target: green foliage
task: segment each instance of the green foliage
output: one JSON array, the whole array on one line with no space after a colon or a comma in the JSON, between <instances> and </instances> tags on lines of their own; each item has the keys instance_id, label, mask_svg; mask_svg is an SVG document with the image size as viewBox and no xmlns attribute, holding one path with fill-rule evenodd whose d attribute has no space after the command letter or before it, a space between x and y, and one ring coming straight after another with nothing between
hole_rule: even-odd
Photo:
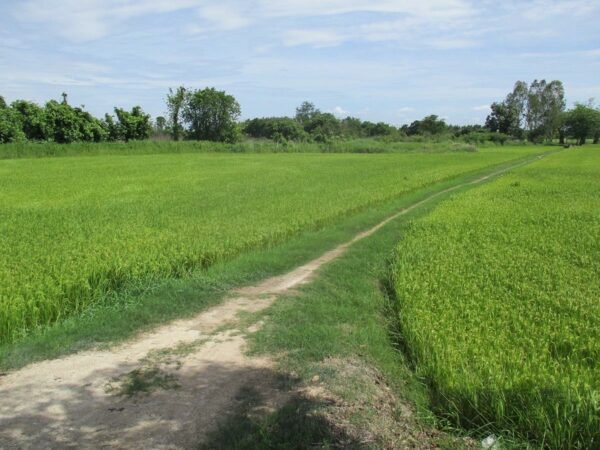
<instances>
[{"instance_id":1,"label":"green foliage","mask_svg":"<svg viewBox=\"0 0 600 450\"><path fill-rule=\"evenodd\" d=\"M80 108L74 108L65 102L60 103L52 99L46 104L43 115L45 123L40 127L44 132L45 138L61 144L83 141L96 142L104 140L107 136L107 132L101 122L89 113Z\"/></svg>"},{"instance_id":2,"label":"green foliage","mask_svg":"<svg viewBox=\"0 0 600 450\"><path fill-rule=\"evenodd\" d=\"M23 131L19 116L12 108L0 108L0 143L4 144L24 141L26 137Z\"/></svg>"},{"instance_id":3,"label":"green foliage","mask_svg":"<svg viewBox=\"0 0 600 450\"><path fill-rule=\"evenodd\" d=\"M7 105L5 100L3 96L1 94L0 96L0 109L8 108L7 107Z\"/></svg>"},{"instance_id":4,"label":"green foliage","mask_svg":"<svg viewBox=\"0 0 600 450\"><path fill-rule=\"evenodd\" d=\"M411 123L406 130L407 135L438 135L448 131L448 127L443 119L439 119L437 115L429 115L422 119L423 120L418 120Z\"/></svg>"},{"instance_id":5,"label":"green foliage","mask_svg":"<svg viewBox=\"0 0 600 450\"><path fill-rule=\"evenodd\" d=\"M552 140L561 126L562 114L565 108L564 89L562 82L558 80L554 80L548 83L544 80L535 80L528 86L524 81L517 81L512 92L508 94L505 100L501 103L492 103L491 111L486 120L486 127L493 132L500 132L511 136L520 139L526 135L529 140L535 143Z\"/></svg>"},{"instance_id":6,"label":"green foliage","mask_svg":"<svg viewBox=\"0 0 600 450\"><path fill-rule=\"evenodd\" d=\"M30 140L43 140L47 139L46 120L44 109L38 106L37 104L23 100L16 100L11 104L11 108L17 113L21 126L26 138Z\"/></svg>"},{"instance_id":7,"label":"green foliage","mask_svg":"<svg viewBox=\"0 0 600 450\"><path fill-rule=\"evenodd\" d=\"M285 117L274 117L272 118L257 118L249 120L244 123L243 130L248 136L255 138L264 138L276 140L281 139L297 141L304 141L308 139L308 135L297 121L293 119Z\"/></svg>"},{"instance_id":8,"label":"green foliage","mask_svg":"<svg viewBox=\"0 0 600 450\"><path fill-rule=\"evenodd\" d=\"M189 96L183 107L183 117L185 121L189 126L188 137L192 139L222 142L236 142L239 138L239 130L237 126L236 121L241 112L240 106L234 97L223 91L218 91L213 88L207 88L202 90L190 91Z\"/></svg>"},{"instance_id":9,"label":"green foliage","mask_svg":"<svg viewBox=\"0 0 600 450\"><path fill-rule=\"evenodd\" d=\"M153 129L153 134L156 136L162 136L166 134L167 132L167 122L166 118L162 116L157 116L159 117L156 117Z\"/></svg>"},{"instance_id":10,"label":"green foliage","mask_svg":"<svg viewBox=\"0 0 600 450\"><path fill-rule=\"evenodd\" d=\"M150 137L152 130L150 115L144 113L140 106L134 106L130 112L120 108L115 108L115 112L118 122L115 126L118 137L126 142L130 140L143 140Z\"/></svg>"},{"instance_id":11,"label":"green foliage","mask_svg":"<svg viewBox=\"0 0 600 450\"><path fill-rule=\"evenodd\" d=\"M564 114L563 119L564 133L568 136L576 139L579 145L585 144L587 139L591 137L596 137L600 131L600 110L596 109L592 106L578 103L573 109Z\"/></svg>"},{"instance_id":12,"label":"green foliage","mask_svg":"<svg viewBox=\"0 0 600 450\"><path fill-rule=\"evenodd\" d=\"M80 125L78 116L75 110L69 105L65 103L60 103L54 100L52 100L45 104L45 115L47 134L48 138L58 143L69 143L82 140L83 136L80 130Z\"/></svg>"},{"instance_id":13,"label":"green foliage","mask_svg":"<svg viewBox=\"0 0 600 450\"><path fill-rule=\"evenodd\" d=\"M296 112L295 119L303 126L301 127L306 127L309 122L318 114L320 114L320 110L316 108L314 104L305 100L300 106L296 108Z\"/></svg>"},{"instance_id":14,"label":"green foliage","mask_svg":"<svg viewBox=\"0 0 600 450\"><path fill-rule=\"evenodd\" d=\"M244 125L244 132L249 136L256 138L268 138L279 142L288 141L305 141L310 140L323 144L332 144L335 139L354 139L362 137L388 137L393 139L398 136L398 130L394 127L383 122L373 123L368 121L364 122L357 118L347 117L341 120L330 113L323 113L311 103L305 102L296 109L296 115L295 119L280 117L253 119L246 121Z\"/></svg>"},{"instance_id":15,"label":"green foliage","mask_svg":"<svg viewBox=\"0 0 600 450\"><path fill-rule=\"evenodd\" d=\"M432 400L437 412L463 426L510 430L547 448L596 448L600 442L600 320L600 248L596 244L600 239L600 151L591 149L563 152L509 174L490 184L447 201L426 218L414 223L397 247L392 276L398 303L403 342L414 362L417 373L432 387Z\"/></svg>"},{"instance_id":16,"label":"green foliage","mask_svg":"<svg viewBox=\"0 0 600 450\"><path fill-rule=\"evenodd\" d=\"M80 315L91 305L111 300L111 295L135 282L187 276L194 271L250 250L273 246L303 231L319 228L359 209L386 201L413 190L458 175L523 155L521 148L497 152L423 154L339 155L263 155L199 154L157 155L151 157L111 156L0 161L1 234L0 239L0 324L0 342L11 341L30 330L51 324L66 317Z\"/></svg>"},{"instance_id":17,"label":"green foliage","mask_svg":"<svg viewBox=\"0 0 600 450\"><path fill-rule=\"evenodd\" d=\"M139 106L129 112L116 108L119 120L116 124L112 116L106 115L104 120L99 120L81 107L73 107L67 103L67 95L63 92L63 102L52 100L46 103L43 108L32 102L21 100L16 100L8 107L0 108L3 111L0 128L1 137L0 142L41 141L50 141L61 144L67 144L79 142L100 142L108 140L131 139L145 139L149 137L151 129L150 116L144 114Z\"/></svg>"},{"instance_id":18,"label":"green foliage","mask_svg":"<svg viewBox=\"0 0 600 450\"><path fill-rule=\"evenodd\" d=\"M358 118L351 117L347 117L342 119L340 124L342 135L346 137L351 138L363 137L363 122Z\"/></svg>"},{"instance_id":19,"label":"green foliage","mask_svg":"<svg viewBox=\"0 0 600 450\"><path fill-rule=\"evenodd\" d=\"M338 137L341 133L340 121L331 113L319 113L321 112L315 114L305 123L304 128L312 137L317 142L327 142L333 138Z\"/></svg>"},{"instance_id":20,"label":"green foliage","mask_svg":"<svg viewBox=\"0 0 600 450\"><path fill-rule=\"evenodd\" d=\"M497 132L515 136L519 134L519 114L518 110L505 102L501 103L494 102L490 107L491 112L486 119L485 125L490 131L495 133Z\"/></svg>"},{"instance_id":21,"label":"green foliage","mask_svg":"<svg viewBox=\"0 0 600 450\"><path fill-rule=\"evenodd\" d=\"M181 119L182 113L185 103L188 98L188 90L183 86L179 86L174 92L172 88L169 89L169 93L167 95L167 108L169 112L170 130L172 138L176 141L185 136L185 131Z\"/></svg>"}]
</instances>

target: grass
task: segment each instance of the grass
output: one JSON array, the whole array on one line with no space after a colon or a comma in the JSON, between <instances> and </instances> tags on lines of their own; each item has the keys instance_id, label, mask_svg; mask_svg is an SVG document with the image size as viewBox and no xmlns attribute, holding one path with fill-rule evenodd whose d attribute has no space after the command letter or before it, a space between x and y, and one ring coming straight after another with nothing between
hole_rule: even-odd
<instances>
[{"instance_id":1,"label":"grass","mask_svg":"<svg viewBox=\"0 0 600 450\"><path fill-rule=\"evenodd\" d=\"M482 151L474 153L352 155L281 154L247 155L215 154L173 154L0 160L0 265L0 343L9 343L58 322L87 314L91 306L109 305L119 301L119 292L143 290L166 279L190 278L193 273L252 250L263 250L279 245L302 232L320 229L356 212L451 178L538 151L532 147Z\"/></svg>"},{"instance_id":2,"label":"grass","mask_svg":"<svg viewBox=\"0 0 600 450\"><path fill-rule=\"evenodd\" d=\"M431 398L436 412L463 427L481 427L494 431L507 430L540 446L568 449L599 448L600 441L600 246L600 153L598 148L588 147L565 151L515 171L490 184L447 201L428 216L414 223L397 246L392 272L403 344L408 351L417 373L431 386Z\"/></svg>"},{"instance_id":3,"label":"grass","mask_svg":"<svg viewBox=\"0 0 600 450\"><path fill-rule=\"evenodd\" d=\"M90 143L84 142L68 144L61 144L50 142L33 142L4 144L0 146L0 160L5 159L59 157L113 155L134 155L196 153L376 153L421 152L431 153L448 152L472 152L477 148L459 141L455 142L447 139L437 141L424 138L390 142L384 139L362 138L358 139L339 139L328 143L298 142L277 143L269 140L250 139L234 144L203 141L174 141L156 140L121 142ZM487 145L493 148L499 147Z\"/></svg>"},{"instance_id":4,"label":"grass","mask_svg":"<svg viewBox=\"0 0 600 450\"><path fill-rule=\"evenodd\" d=\"M118 396L123 396L132 397L141 393L147 393L156 390L167 390L178 389L180 386L175 375L170 373L166 373L155 367L142 367L131 371L119 377L113 378L107 385L105 389L107 393Z\"/></svg>"},{"instance_id":5,"label":"grass","mask_svg":"<svg viewBox=\"0 0 600 450\"><path fill-rule=\"evenodd\" d=\"M461 175L428 187L416 190L384 204L371 206L334 224L318 229L304 231L279 245L268 248L249 249L230 260L219 261L209 268L193 271L186 279L168 278L142 281L112 294L101 301L89 306L82 314L63 319L54 324L33 330L15 342L0 344L0 369L14 369L38 360L52 358L101 344L112 344L126 339L135 333L171 319L188 316L217 303L232 288L243 285L247 285L274 275L283 273L314 258L334 246L349 239L357 233L371 226L402 207L418 200L429 194L460 182L483 171L476 171L469 174Z\"/></svg>"}]
</instances>

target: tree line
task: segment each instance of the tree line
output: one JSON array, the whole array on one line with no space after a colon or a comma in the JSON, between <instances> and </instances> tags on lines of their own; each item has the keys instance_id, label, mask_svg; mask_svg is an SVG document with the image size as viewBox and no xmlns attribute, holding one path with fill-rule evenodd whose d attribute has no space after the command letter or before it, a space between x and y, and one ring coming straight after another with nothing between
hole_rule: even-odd
<instances>
[{"instance_id":1,"label":"tree line","mask_svg":"<svg viewBox=\"0 0 600 450\"><path fill-rule=\"evenodd\" d=\"M44 106L40 106L33 102L22 100L17 100L8 105L0 95L0 143L26 141L51 141L59 143L68 143L84 141L96 142L122 140L126 141L146 139L151 135L152 127L149 115L144 113L140 106L135 106L130 111L120 108L114 108L115 116L107 114L101 119L95 118L82 107L72 107L67 100L67 93L62 93L62 101L50 100Z\"/></svg>"},{"instance_id":2,"label":"tree line","mask_svg":"<svg viewBox=\"0 0 600 450\"><path fill-rule=\"evenodd\" d=\"M326 142L337 139L366 138L373 137L394 140L428 137L458 139L471 143L493 142L503 144L508 140L529 140L536 143L558 139L563 144L566 138L572 138L582 145L591 137L596 144L600 137L600 111L590 102L586 104L577 103L571 110L566 110L563 84L559 81L534 80L531 85L519 80L503 102L494 102L484 125L451 126L435 114L399 127L382 122L375 123L352 117L338 118L334 114L319 110L313 103L306 101L297 107L293 117L271 117L250 119L243 122L238 121L241 111L240 105L233 96L213 88L195 90L182 86L169 90L166 99L167 117L159 116L154 121L138 105L129 110L114 107L114 115L108 114L98 120L82 107L70 106L64 93L62 101L50 100L43 106L24 100L17 100L8 105L0 95L0 143L27 141L51 141L59 143L143 140L152 137L159 139L237 142L244 136L281 142Z\"/></svg>"},{"instance_id":3,"label":"tree line","mask_svg":"<svg viewBox=\"0 0 600 450\"><path fill-rule=\"evenodd\" d=\"M515 139L527 139L532 142L538 143L558 139L560 143L564 144L566 138L574 138L580 146L585 144L588 138L592 138L594 143L598 143L600 136L600 110L596 108L591 100L586 104L578 103L570 110L566 110L566 104L563 83L558 80L547 82L543 80L534 80L530 85L522 81L517 81L513 89L502 102L496 102L491 105L491 111L486 120L485 125L491 132L504 134Z\"/></svg>"}]
</instances>

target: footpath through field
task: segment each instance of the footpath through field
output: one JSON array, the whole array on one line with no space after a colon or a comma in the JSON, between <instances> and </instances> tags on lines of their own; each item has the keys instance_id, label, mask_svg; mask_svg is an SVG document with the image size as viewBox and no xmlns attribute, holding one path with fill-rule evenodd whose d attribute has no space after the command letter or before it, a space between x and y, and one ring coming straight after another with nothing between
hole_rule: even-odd
<instances>
[{"instance_id":1,"label":"footpath through field","mask_svg":"<svg viewBox=\"0 0 600 450\"><path fill-rule=\"evenodd\" d=\"M320 267L338 257L352 244L371 235L389 222L442 195L472 185L476 185L512 169L530 163L532 159L519 162L476 179L437 192L391 216L345 243L286 274L268 279L257 285L236 290L229 299L189 320L177 320L113 349L87 351L59 359L36 363L0 377L0 448L97 448L107 446L115 448L195 448L234 407L240 391L250 385L268 400L267 409L275 409L285 401L287 394L277 388L277 372L272 361L263 357L246 356L244 333L258 329L260 322L244 330L241 315L263 311L278 297L309 281Z\"/></svg>"}]
</instances>

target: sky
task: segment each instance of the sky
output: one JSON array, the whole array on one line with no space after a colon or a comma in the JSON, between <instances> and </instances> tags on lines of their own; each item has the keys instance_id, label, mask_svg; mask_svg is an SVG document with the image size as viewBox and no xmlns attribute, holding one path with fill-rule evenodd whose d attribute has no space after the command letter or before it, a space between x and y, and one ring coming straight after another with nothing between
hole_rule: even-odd
<instances>
[{"instance_id":1,"label":"sky","mask_svg":"<svg viewBox=\"0 0 600 450\"><path fill-rule=\"evenodd\" d=\"M42 104L67 92L70 104L83 106L98 117L118 106L129 108L137 104L154 117L165 114L165 98L169 88L183 85L193 88L214 87L234 95L242 107L242 118L293 115L297 106L307 99L325 112L400 125L434 113L454 124L483 123L492 102L502 100L517 80L558 79L564 82L568 105L600 96L600 0L476 0L136 0L0 0L0 93L8 101L22 98Z\"/></svg>"}]
</instances>

